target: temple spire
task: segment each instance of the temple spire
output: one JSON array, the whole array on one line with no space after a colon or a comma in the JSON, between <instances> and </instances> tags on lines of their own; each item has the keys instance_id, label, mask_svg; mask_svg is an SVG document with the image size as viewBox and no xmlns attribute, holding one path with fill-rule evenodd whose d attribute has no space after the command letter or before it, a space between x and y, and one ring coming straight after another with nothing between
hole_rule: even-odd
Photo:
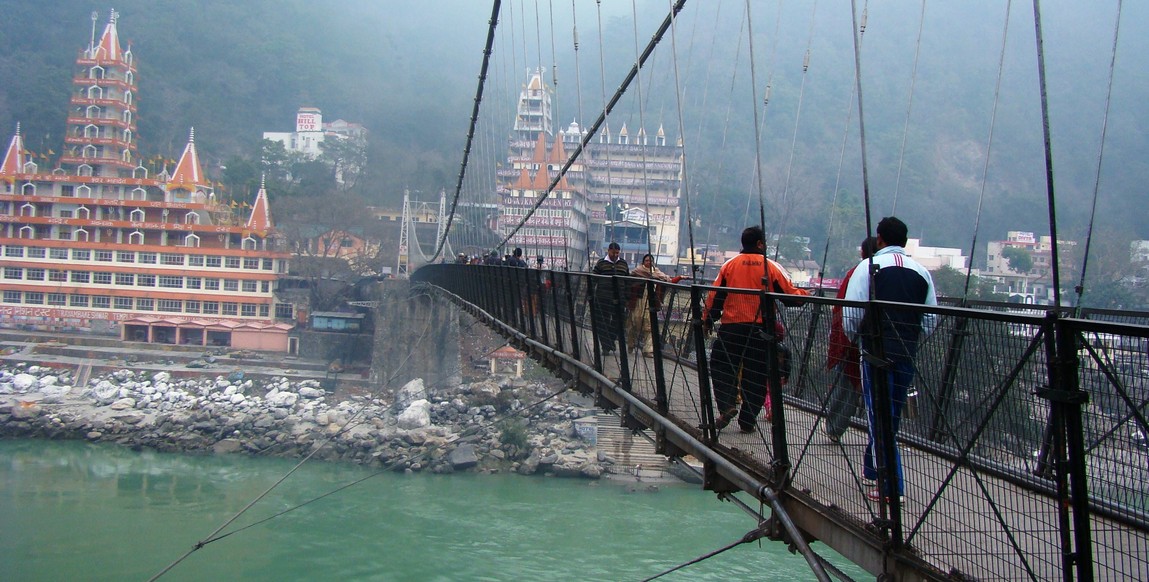
<instances>
[{"instance_id":1,"label":"temple spire","mask_svg":"<svg viewBox=\"0 0 1149 582\"><path fill-rule=\"evenodd\" d=\"M178 163L171 175L169 186L191 190L197 185L205 185L202 168L195 145L194 126L189 131L189 139L184 151L180 158Z\"/></svg>"},{"instance_id":2,"label":"temple spire","mask_svg":"<svg viewBox=\"0 0 1149 582\"><path fill-rule=\"evenodd\" d=\"M0 178L7 180L12 180L16 174L22 173L24 164L24 150L22 138L20 131L20 124L17 123L15 134L12 139L0 165Z\"/></svg>"},{"instance_id":3,"label":"temple spire","mask_svg":"<svg viewBox=\"0 0 1149 582\"><path fill-rule=\"evenodd\" d=\"M245 228L262 236L266 235L267 231L273 227L265 184L265 175L261 173L261 184L254 203L253 204L250 216L246 224Z\"/></svg>"}]
</instances>

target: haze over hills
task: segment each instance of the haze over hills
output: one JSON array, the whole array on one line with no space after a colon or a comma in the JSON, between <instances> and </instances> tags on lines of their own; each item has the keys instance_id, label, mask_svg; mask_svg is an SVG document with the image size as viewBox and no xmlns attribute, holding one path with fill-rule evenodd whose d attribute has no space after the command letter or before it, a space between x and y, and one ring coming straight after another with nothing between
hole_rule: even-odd
<instances>
[{"instance_id":1,"label":"haze over hills","mask_svg":"<svg viewBox=\"0 0 1149 582\"><path fill-rule=\"evenodd\" d=\"M275 0L156 2L127 0L117 3L123 40L131 42L140 64L140 153L175 156L194 125L202 157L215 168L232 158L258 159L262 131L290 131L298 106L319 106L327 118L360 122L370 130L369 175L359 194L376 203L396 205L404 188L432 192L455 186L491 5L472 1L404 2ZM759 112L769 228L825 240L835 184L854 217L833 236L848 246L860 237L861 180L856 117L847 133L854 64L848 5L796 6L753 2L756 70L750 70L741 8L689 1L676 23L677 38L664 40L641 76L643 103L632 89L609 120L612 128L663 125L672 139L685 134L690 191L701 226L735 226L757 217L751 74L756 74L759 102L770 85L769 103ZM862 55L871 211L875 219L896 209L927 244L969 248L982 195L979 241L1002 239L1006 230L1049 232L1032 7L1014 5L1003 52L1003 2L929 3L917 42L921 5L870 2ZM576 88L570 7L507 0L498 33L483 113L511 119L514 97L530 66L558 71L555 126L592 122L668 9L664 0L637 1L638 23L631 20L631 5L604 8L601 41L594 1L576 1L582 90ZM1114 29L1115 2L1089 5L1061 1L1042 3L1060 237L1083 240L1093 199ZM73 0L38 3L1 0L0 42L0 134L6 139L20 121L29 150L60 150L73 59L90 34L92 9L106 22L107 8ZM1148 80L1143 73L1149 7L1127 5L1122 20L1095 228L1116 254L1132 239L1149 238L1144 186L1149 181ZM678 130L679 102L686 129ZM995 89L1000 61L1003 84ZM810 69L801 70L808 49Z\"/></svg>"}]
</instances>

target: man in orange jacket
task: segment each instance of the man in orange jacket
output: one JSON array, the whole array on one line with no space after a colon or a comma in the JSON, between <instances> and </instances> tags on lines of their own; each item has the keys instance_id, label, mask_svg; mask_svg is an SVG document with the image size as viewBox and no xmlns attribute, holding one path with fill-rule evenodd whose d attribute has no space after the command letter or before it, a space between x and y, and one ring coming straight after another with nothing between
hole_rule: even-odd
<instances>
[{"instance_id":1,"label":"man in orange jacket","mask_svg":"<svg viewBox=\"0 0 1149 582\"><path fill-rule=\"evenodd\" d=\"M765 257L765 237L761 227L753 226L742 231L740 254L730 259L721 268L713 286L750 290L754 292L738 293L716 290L709 294L703 316L703 329L709 332L715 320L721 323L711 351L710 366L717 412L716 429L721 430L737 417L741 432L750 433L756 430L756 419L764 404L767 387L767 337L762 327L762 314L759 291L808 296L806 291L795 287L780 266ZM783 331L779 324L774 332L781 343ZM737 400L740 390L743 398L739 409ZM741 388L738 382L741 369Z\"/></svg>"}]
</instances>

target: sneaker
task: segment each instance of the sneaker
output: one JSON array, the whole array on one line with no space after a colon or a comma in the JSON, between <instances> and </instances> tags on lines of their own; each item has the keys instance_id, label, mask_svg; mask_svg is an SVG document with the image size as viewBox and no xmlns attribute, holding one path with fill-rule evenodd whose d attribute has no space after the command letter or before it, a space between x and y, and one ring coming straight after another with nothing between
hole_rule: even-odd
<instances>
[{"instance_id":1,"label":"sneaker","mask_svg":"<svg viewBox=\"0 0 1149 582\"><path fill-rule=\"evenodd\" d=\"M869 490L866 495L869 500L876 502L884 500L888 503L890 500L890 496L884 496L880 493L878 489L874 488ZM904 502L904 495L899 495L899 502Z\"/></svg>"},{"instance_id":2,"label":"sneaker","mask_svg":"<svg viewBox=\"0 0 1149 582\"><path fill-rule=\"evenodd\" d=\"M843 435L833 434L827 432L826 435L827 440L835 444L839 444Z\"/></svg>"}]
</instances>

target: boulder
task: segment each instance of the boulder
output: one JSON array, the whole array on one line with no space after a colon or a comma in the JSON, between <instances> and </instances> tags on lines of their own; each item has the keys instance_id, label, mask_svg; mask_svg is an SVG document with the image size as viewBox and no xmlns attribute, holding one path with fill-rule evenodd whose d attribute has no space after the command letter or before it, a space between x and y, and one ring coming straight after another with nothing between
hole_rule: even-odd
<instances>
[{"instance_id":1,"label":"boulder","mask_svg":"<svg viewBox=\"0 0 1149 582\"><path fill-rule=\"evenodd\" d=\"M423 380L417 377L406 384L396 392L395 399L395 407L405 409L409 408L411 404L419 400L427 400L427 392Z\"/></svg>"},{"instance_id":2,"label":"boulder","mask_svg":"<svg viewBox=\"0 0 1149 582\"><path fill-rule=\"evenodd\" d=\"M411 430L428 427L431 423L430 418L430 411L431 405L427 400L421 399L413 402L397 417L397 427L408 430Z\"/></svg>"},{"instance_id":3,"label":"boulder","mask_svg":"<svg viewBox=\"0 0 1149 582\"><path fill-rule=\"evenodd\" d=\"M474 446L470 444L464 444L455 448L448 454L447 459L451 466L456 470L464 470L478 465L478 458L475 452Z\"/></svg>"}]
</instances>

